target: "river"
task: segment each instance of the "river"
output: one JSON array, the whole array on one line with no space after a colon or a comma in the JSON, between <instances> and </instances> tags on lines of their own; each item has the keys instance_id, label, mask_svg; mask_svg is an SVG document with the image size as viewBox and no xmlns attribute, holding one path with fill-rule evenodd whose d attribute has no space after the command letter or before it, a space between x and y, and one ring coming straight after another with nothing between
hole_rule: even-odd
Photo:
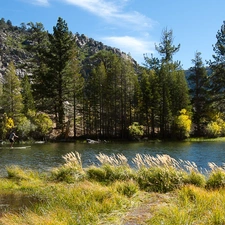
<instances>
[{"instance_id":1,"label":"river","mask_svg":"<svg viewBox=\"0 0 225 225\"><path fill-rule=\"evenodd\" d=\"M81 156L83 167L87 167L94 163L98 164L99 162L96 157L99 153L103 153L107 155L118 154L118 153L123 154L127 158L130 165L132 166L132 159L138 154L147 154L153 156L166 154L177 160L180 159L195 162L199 169L208 169L208 163L213 162L219 166L223 165L225 161L225 142L168 142L164 143L160 142L153 143L147 142L129 143L123 142L121 143L101 143L97 144L79 143L55 143L33 144L27 148L15 148L20 147L24 145L15 145L13 149L7 148L10 146L2 146L0 149L0 176L6 176L6 167L12 165L17 165L26 169L33 169L41 172L50 170L61 165L65 162L62 156L70 152L79 152Z\"/></svg>"}]
</instances>

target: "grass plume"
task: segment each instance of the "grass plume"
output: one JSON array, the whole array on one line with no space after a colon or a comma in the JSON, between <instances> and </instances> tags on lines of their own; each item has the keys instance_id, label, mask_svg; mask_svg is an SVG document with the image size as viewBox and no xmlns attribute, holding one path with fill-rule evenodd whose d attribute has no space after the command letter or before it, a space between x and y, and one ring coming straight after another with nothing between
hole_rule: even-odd
<instances>
[{"instance_id":1,"label":"grass plume","mask_svg":"<svg viewBox=\"0 0 225 225\"><path fill-rule=\"evenodd\" d=\"M96 156L101 165L84 168L82 166L81 154L72 152L62 156L66 163L61 166L44 175L30 170L25 170L16 166L11 166L7 168L8 178L0 178L0 195L8 195L12 194L20 196L34 196L41 200L35 203L32 207L26 208L19 212L8 211L6 210L0 219L0 224L14 225L33 224L75 224L121 224L129 209L136 207L146 201L156 201L150 204L146 204L140 213L146 212L149 217L138 216L138 224L149 224L153 225L160 224L174 225L183 224L225 224L225 217L223 213L225 209L225 169L224 165L220 167L213 163L209 163L209 169L206 174L202 174L198 169L195 163L181 160L176 160L167 155L158 155L154 156L137 154L131 161L136 165L132 168L124 155L120 154L108 156L101 153ZM146 196L154 196L153 200L151 197L146 200Z\"/></svg>"}]
</instances>

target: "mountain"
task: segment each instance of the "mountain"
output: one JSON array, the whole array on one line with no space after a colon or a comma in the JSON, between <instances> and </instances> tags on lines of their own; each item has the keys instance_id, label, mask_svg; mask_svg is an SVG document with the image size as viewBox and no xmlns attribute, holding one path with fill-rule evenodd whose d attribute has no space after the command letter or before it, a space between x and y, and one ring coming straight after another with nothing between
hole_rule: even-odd
<instances>
[{"instance_id":1,"label":"mountain","mask_svg":"<svg viewBox=\"0 0 225 225\"><path fill-rule=\"evenodd\" d=\"M0 80L2 80L4 75L6 71L7 66L11 60L13 61L16 68L16 74L21 77L22 77L28 72L27 69L28 68L27 61L32 55L27 51L25 47L30 44L29 40L25 37L29 34L26 28L26 25L22 24L21 27L13 26L10 21L5 22L5 20L1 18L0 23ZM74 34L77 45L80 50L84 53L85 57L82 62L82 64L88 63L88 59L96 53L102 50L110 51L116 54L120 57L130 59L133 63L136 68L137 66L137 62L127 54L121 51L120 49L111 47L103 44L103 43L95 40L91 38L89 38L83 34L76 33Z\"/></svg>"}]
</instances>

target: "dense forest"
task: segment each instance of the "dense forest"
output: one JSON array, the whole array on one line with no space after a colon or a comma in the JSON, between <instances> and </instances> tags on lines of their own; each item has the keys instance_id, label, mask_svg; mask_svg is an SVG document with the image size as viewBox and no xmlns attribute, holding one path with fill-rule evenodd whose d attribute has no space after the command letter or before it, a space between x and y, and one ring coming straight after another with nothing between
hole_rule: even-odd
<instances>
[{"instance_id":1,"label":"dense forest","mask_svg":"<svg viewBox=\"0 0 225 225\"><path fill-rule=\"evenodd\" d=\"M10 21L0 20L0 65L1 69L0 96L0 138L3 140L7 138L10 131L14 129L22 139L57 138L61 140L81 138L112 139L175 139L180 140L190 137L217 137L225 135L225 116L224 112L225 78L225 21L216 35L217 41L213 47L214 52L213 59L204 64L200 52L193 53L192 66L188 71L184 71L179 61L174 61L173 56L180 50L180 45L173 45L173 30L163 29L160 43L154 47L161 57L143 54L145 65L138 65L130 55L120 54L115 49L106 47L101 43L92 41L92 45L82 44L82 35L72 33L69 29L65 20L59 17L52 33L46 31L43 24L31 22L27 24L22 23L20 27L14 26ZM93 46L98 43L98 50Z\"/></svg>"}]
</instances>

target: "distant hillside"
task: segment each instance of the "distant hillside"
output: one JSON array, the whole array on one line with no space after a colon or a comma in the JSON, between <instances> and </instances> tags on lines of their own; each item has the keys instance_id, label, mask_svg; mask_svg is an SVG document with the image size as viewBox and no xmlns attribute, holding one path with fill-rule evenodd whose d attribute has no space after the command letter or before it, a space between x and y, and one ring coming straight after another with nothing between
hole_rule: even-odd
<instances>
[{"instance_id":1,"label":"distant hillside","mask_svg":"<svg viewBox=\"0 0 225 225\"><path fill-rule=\"evenodd\" d=\"M26 25L22 23L21 27L13 26L9 19L6 23L4 19L1 19L0 22L0 78L1 80L10 61L13 61L16 67L16 71L17 75L23 77L26 72L27 74L27 67L26 63L28 58L30 58L30 53L26 50L25 46L29 44L29 42L26 38L28 33L26 29ZM135 67L137 66L137 62L127 54L121 51L120 49L111 47L103 44L103 43L95 40L91 38L89 38L83 34L75 33L75 38L78 48L84 53L85 57L82 62L83 64L88 63L88 58L92 56L96 53L102 50L110 51L116 54L120 57L127 58L131 59Z\"/></svg>"}]
</instances>

